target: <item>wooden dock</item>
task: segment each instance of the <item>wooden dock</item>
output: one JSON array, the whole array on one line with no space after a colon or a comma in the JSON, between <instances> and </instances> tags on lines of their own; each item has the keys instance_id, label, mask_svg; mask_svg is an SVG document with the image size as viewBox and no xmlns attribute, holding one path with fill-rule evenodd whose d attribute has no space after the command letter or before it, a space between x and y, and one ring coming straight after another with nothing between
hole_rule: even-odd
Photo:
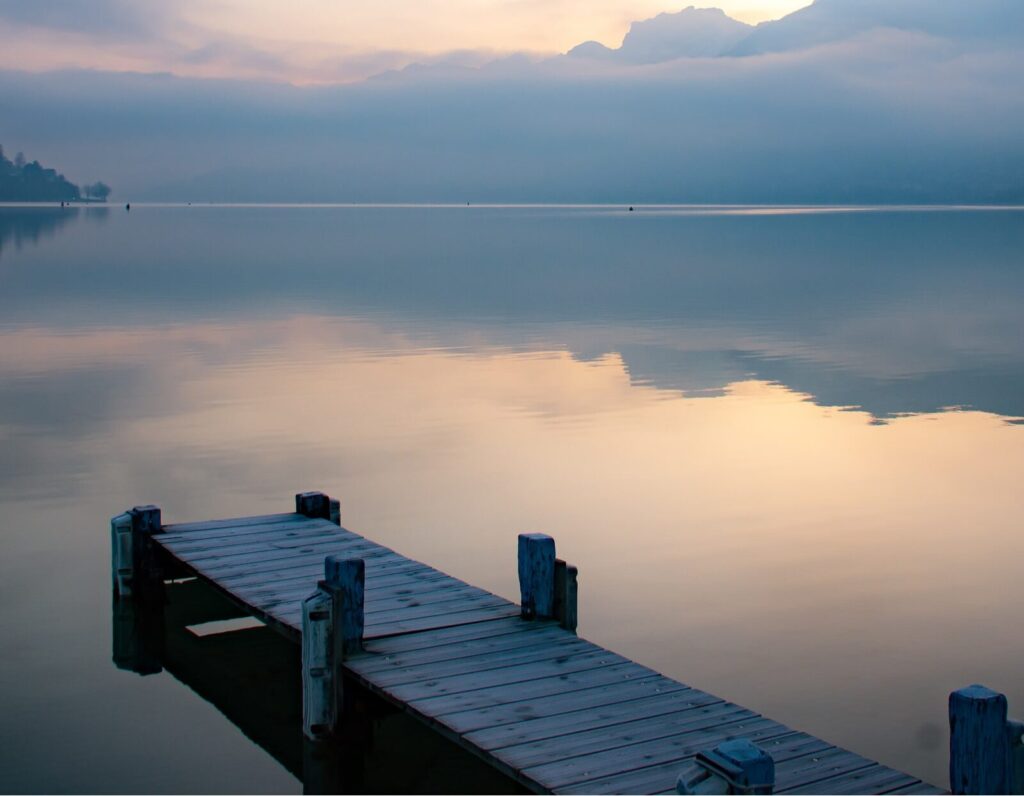
<instances>
[{"instance_id":1,"label":"wooden dock","mask_svg":"<svg viewBox=\"0 0 1024 796\"><path fill-rule=\"evenodd\" d=\"M206 580L243 609L303 646L306 730L312 738L327 737L344 706L343 680L353 681L404 710L535 793L676 793L678 780L690 778L693 792L855 793L940 793L933 786L670 678L576 636L575 630L575 569L554 558L554 541L537 534L519 538L522 604L516 604L393 551L337 524L337 503L317 492L297 496L298 512L199 522L163 525L156 507L141 507L112 520L115 591L125 598L143 599L167 577L189 574ZM738 741L752 743L774 773L772 783L749 783L747 791L729 779L730 752ZM715 747L726 750L725 775L716 766Z\"/></svg>"}]
</instances>

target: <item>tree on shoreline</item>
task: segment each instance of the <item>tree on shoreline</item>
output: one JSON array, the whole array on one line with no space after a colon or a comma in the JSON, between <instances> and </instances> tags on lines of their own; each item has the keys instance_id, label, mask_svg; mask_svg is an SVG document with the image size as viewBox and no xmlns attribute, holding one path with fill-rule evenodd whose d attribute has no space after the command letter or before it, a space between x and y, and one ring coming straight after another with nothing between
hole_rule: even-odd
<instances>
[{"instance_id":1,"label":"tree on shoreline","mask_svg":"<svg viewBox=\"0 0 1024 796\"><path fill-rule=\"evenodd\" d=\"M54 169L43 166L36 160L27 163L25 157L20 151L15 157L14 161L7 159L0 145L0 201L75 201L81 198L80 188L68 180ZM106 189L104 200L110 191L109 187L101 183L96 183Z\"/></svg>"},{"instance_id":2,"label":"tree on shoreline","mask_svg":"<svg viewBox=\"0 0 1024 796\"><path fill-rule=\"evenodd\" d=\"M111 188L100 180L93 184L86 184L82 189L86 197L102 201L106 201L111 192Z\"/></svg>"}]
</instances>

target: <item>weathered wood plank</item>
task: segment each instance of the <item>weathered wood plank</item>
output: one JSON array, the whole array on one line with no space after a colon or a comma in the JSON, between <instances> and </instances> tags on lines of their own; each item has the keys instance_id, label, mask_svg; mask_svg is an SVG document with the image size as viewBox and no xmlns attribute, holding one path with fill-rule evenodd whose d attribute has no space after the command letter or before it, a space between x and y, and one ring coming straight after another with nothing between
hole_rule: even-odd
<instances>
[{"instance_id":1,"label":"weathered wood plank","mask_svg":"<svg viewBox=\"0 0 1024 796\"><path fill-rule=\"evenodd\" d=\"M630 676L621 672L616 668L599 672L599 677L590 677L586 686L553 694L544 694L531 698L500 702L495 704L454 710L444 714L433 714L438 721L460 734L528 720L576 712L655 695L667 694L688 689L683 685L660 675L642 676Z\"/></svg>"},{"instance_id":2,"label":"weathered wood plank","mask_svg":"<svg viewBox=\"0 0 1024 796\"><path fill-rule=\"evenodd\" d=\"M605 752L639 743L726 727L759 718L758 714L732 703L720 702L705 707L688 709L662 716L634 718L632 722L570 734L553 741L549 738L493 751L496 757L517 768L525 769L556 762L573 757Z\"/></svg>"},{"instance_id":3,"label":"weathered wood plank","mask_svg":"<svg viewBox=\"0 0 1024 796\"><path fill-rule=\"evenodd\" d=\"M556 715L513 722L466 733L465 738L481 749L493 750L505 747L545 741L590 730L611 727L636 720L639 716L654 717L725 702L721 698L690 688L683 688L677 691L657 693L651 696L603 705L589 706L583 709Z\"/></svg>"},{"instance_id":4,"label":"weathered wood plank","mask_svg":"<svg viewBox=\"0 0 1024 796\"><path fill-rule=\"evenodd\" d=\"M490 594L485 591L465 584L417 562L399 562L372 557L366 558L368 589L377 591L376 600L396 600L406 598L414 601L418 596L439 593L447 590L453 593L468 593ZM259 600L264 594L273 599L289 599L302 594L311 579L308 574L302 581L274 581L264 589L245 583L236 589L240 592Z\"/></svg>"},{"instance_id":5,"label":"weathered wood plank","mask_svg":"<svg viewBox=\"0 0 1024 796\"><path fill-rule=\"evenodd\" d=\"M206 557L215 556L223 558L262 550L283 549L291 547L299 547L313 540L331 539L353 541L360 538L339 534L334 526L330 528L297 526L286 535L272 529L256 533L235 536L225 539L191 541L187 535L163 541L164 546L170 548L178 555L186 555L192 560L199 561Z\"/></svg>"},{"instance_id":6,"label":"weathered wood plank","mask_svg":"<svg viewBox=\"0 0 1024 796\"><path fill-rule=\"evenodd\" d=\"M631 662L603 666L599 661L594 667L583 671L567 673L523 683L517 683L462 693L427 697L410 703L418 710L429 712L447 723L446 716L450 714L516 702L523 702L541 697L562 697L575 691L648 677L656 674L652 670Z\"/></svg>"},{"instance_id":7,"label":"weathered wood plank","mask_svg":"<svg viewBox=\"0 0 1024 796\"><path fill-rule=\"evenodd\" d=\"M913 776L876 764L873 768L862 770L848 776L816 783L821 788L819 792L826 794L865 793L877 793L888 792L895 788L905 787L918 782Z\"/></svg>"},{"instance_id":8,"label":"weathered wood plank","mask_svg":"<svg viewBox=\"0 0 1024 796\"><path fill-rule=\"evenodd\" d=\"M386 622L368 622L366 632L367 638L447 627L457 624L467 624L492 620L516 615L517 606L501 605L426 617L407 619L393 619Z\"/></svg>"},{"instance_id":9,"label":"weathered wood plank","mask_svg":"<svg viewBox=\"0 0 1024 796\"><path fill-rule=\"evenodd\" d=\"M924 782L920 781L916 781L912 784L893 789L884 791L884 793L893 794L919 794L927 796L938 794L944 794L949 792Z\"/></svg>"},{"instance_id":10,"label":"weathered wood plank","mask_svg":"<svg viewBox=\"0 0 1024 796\"><path fill-rule=\"evenodd\" d=\"M368 573L368 584L366 590L367 604L375 610L379 606L386 608L389 601L404 599L414 600L418 598L445 593L459 593L454 591L440 592L439 587L453 582L441 573L437 573L438 577L425 577L421 570L403 571L388 570L386 575L377 574L382 570L372 567L372 558L367 565ZM289 583L286 588L276 591L272 590L254 591L247 587L234 590L251 604L266 608L287 604L303 598L309 591L313 578L307 578L298 586ZM402 592L401 598L393 596L398 591Z\"/></svg>"},{"instance_id":11,"label":"weathered wood plank","mask_svg":"<svg viewBox=\"0 0 1024 796\"><path fill-rule=\"evenodd\" d=\"M163 527L165 532L173 534L224 528L243 527L252 525L301 520L305 519L293 512L281 513L243 517L180 523L165 523Z\"/></svg>"},{"instance_id":12,"label":"weathered wood plank","mask_svg":"<svg viewBox=\"0 0 1024 796\"><path fill-rule=\"evenodd\" d=\"M475 676L487 672L495 672L500 679L501 673L512 668L545 661L556 660L583 653L593 653L595 648L586 642L566 640L553 640L523 648L512 648L473 656L374 673L374 682L381 687L393 688L398 686Z\"/></svg>"},{"instance_id":13,"label":"weathered wood plank","mask_svg":"<svg viewBox=\"0 0 1024 796\"><path fill-rule=\"evenodd\" d=\"M240 576L249 577L260 574L286 571L290 572L293 568L305 566L322 567L324 559L329 555L359 556L367 559L374 558L389 558L396 561L402 557L392 551L370 544L349 544L338 542L329 542L324 544L310 545L308 553L304 547L294 551L275 551L279 554L268 556L264 553L257 553L220 562L216 559L205 559L211 563L193 564L193 568L202 571L220 582L228 582Z\"/></svg>"},{"instance_id":14,"label":"weathered wood plank","mask_svg":"<svg viewBox=\"0 0 1024 796\"><path fill-rule=\"evenodd\" d=\"M246 572L217 578L217 582L230 588L239 590L243 587L251 587L252 593L258 593L260 588L280 590L283 585L302 586L310 579L317 579L322 568L323 557L315 558L294 567L255 573ZM389 568L394 571L384 574L412 573L416 572L438 578L447 578L451 577L420 563L410 560L401 561L364 554L368 569L368 578Z\"/></svg>"},{"instance_id":15,"label":"weathered wood plank","mask_svg":"<svg viewBox=\"0 0 1024 796\"><path fill-rule=\"evenodd\" d=\"M775 789L776 793L808 791L819 792L815 789L824 787L824 782L839 777L849 778L849 774L878 764L843 749L834 747L819 754L799 759L793 765L776 768L776 784Z\"/></svg>"},{"instance_id":16,"label":"weathered wood plank","mask_svg":"<svg viewBox=\"0 0 1024 796\"><path fill-rule=\"evenodd\" d=\"M205 530L184 531L164 530L164 540L169 544L188 549L221 546L229 547L236 544L261 538L272 537L287 539L306 532L324 531L332 528L337 531L337 527L318 520L311 520L294 515L288 515L290 519L285 519L237 527L227 526ZM167 529L174 526L163 526Z\"/></svg>"},{"instance_id":17,"label":"weathered wood plank","mask_svg":"<svg viewBox=\"0 0 1024 796\"><path fill-rule=\"evenodd\" d=\"M516 655L540 648L560 646L578 640L569 638L557 628L545 628L538 632L525 635L513 634L451 644L387 656L385 661L361 660L355 666L361 674L368 675L388 674L400 671L412 674L437 664L447 666L476 665L476 660L495 653Z\"/></svg>"},{"instance_id":18,"label":"weathered wood plank","mask_svg":"<svg viewBox=\"0 0 1024 796\"><path fill-rule=\"evenodd\" d=\"M524 633L530 633L554 627L554 623L525 623L515 617L469 626L458 626L440 630L402 635L391 638L377 640L366 646L362 660L371 660L381 663L387 662L392 657L404 654L443 649L447 645L470 643L479 640Z\"/></svg>"},{"instance_id":19,"label":"weathered wood plank","mask_svg":"<svg viewBox=\"0 0 1024 796\"><path fill-rule=\"evenodd\" d=\"M395 697L408 702L427 699L440 699L446 696L461 695L482 691L488 693L496 687L512 689L521 684L525 687L534 687L550 678L561 679L565 674L586 672L618 665L632 665L628 659L602 649L590 646L585 651L574 654L567 654L548 660L477 672L440 677L394 686L388 689Z\"/></svg>"}]
</instances>

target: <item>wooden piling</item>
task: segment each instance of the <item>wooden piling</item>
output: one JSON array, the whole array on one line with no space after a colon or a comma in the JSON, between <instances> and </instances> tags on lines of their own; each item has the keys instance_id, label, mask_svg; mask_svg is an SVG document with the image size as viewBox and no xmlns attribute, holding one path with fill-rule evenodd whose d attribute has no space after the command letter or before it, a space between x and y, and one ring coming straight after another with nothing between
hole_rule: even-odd
<instances>
[{"instance_id":1,"label":"wooden piling","mask_svg":"<svg viewBox=\"0 0 1024 796\"><path fill-rule=\"evenodd\" d=\"M523 618L529 619L540 618L550 618L554 616L555 596L555 540L546 534L531 533L518 535L518 568L521 596L521 610Z\"/></svg>"},{"instance_id":2,"label":"wooden piling","mask_svg":"<svg viewBox=\"0 0 1024 796\"><path fill-rule=\"evenodd\" d=\"M116 598L126 598L132 595L132 580L134 572L132 545L133 517L130 513L126 512L111 518L111 568L113 592Z\"/></svg>"},{"instance_id":3,"label":"wooden piling","mask_svg":"<svg viewBox=\"0 0 1024 796\"><path fill-rule=\"evenodd\" d=\"M555 598L554 615L559 622L561 627L574 633L577 629L578 619L578 570L575 566L569 565L563 560L556 558L554 573L554 594Z\"/></svg>"},{"instance_id":4,"label":"wooden piling","mask_svg":"<svg viewBox=\"0 0 1024 796\"><path fill-rule=\"evenodd\" d=\"M314 491L295 494L295 499L296 513L307 517L314 518L331 519L331 500L329 496L322 492Z\"/></svg>"},{"instance_id":5,"label":"wooden piling","mask_svg":"<svg viewBox=\"0 0 1024 796\"><path fill-rule=\"evenodd\" d=\"M333 662L334 644L334 602L331 593L321 587L302 602L302 633L301 644L303 711L303 730L306 737L315 740L325 737L331 733L335 723L336 688Z\"/></svg>"},{"instance_id":6,"label":"wooden piling","mask_svg":"<svg viewBox=\"0 0 1024 796\"><path fill-rule=\"evenodd\" d=\"M111 519L111 568L113 592L116 598L150 599L159 591L163 576L156 548L151 542L151 537L162 532L161 509L152 505L136 507Z\"/></svg>"},{"instance_id":7,"label":"wooden piling","mask_svg":"<svg viewBox=\"0 0 1024 796\"><path fill-rule=\"evenodd\" d=\"M953 794L979 794L1024 793L1024 754L1021 747L1021 740L1024 724L1008 720L1008 704L1005 696L982 685L976 684L951 692L949 699L950 749L950 787Z\"/></svg>"},{"instance_id":8,"label":"wooden piling","mask_svg":"<svg viewBox=\"0 0 1024 796\"><path fill-rule=\"evenodd\" d=\"M339 556L328 556L325 560L325 585L331 594L334 602L334 610L335 648L338 652L336 659L339 663L350 655L361 650L364 630L364 609L365 563L362 559L350 559Z\"/></svg>"},{"instance_id":9,"label":"wooden piling","mask_svg":"<svg viewBox=\"0 0 1024 796\"><path fill-rule=\"evenodd\" d=\"M346 658L363 649L365 565L363 559L351 559L329 555L325 560L325 579L319 582L317 591L303 601L302 666L303 694L303 728L307 737L315 740L334 733L344 708L344 697L342 664Z\"/></svg>"}]
</instances>

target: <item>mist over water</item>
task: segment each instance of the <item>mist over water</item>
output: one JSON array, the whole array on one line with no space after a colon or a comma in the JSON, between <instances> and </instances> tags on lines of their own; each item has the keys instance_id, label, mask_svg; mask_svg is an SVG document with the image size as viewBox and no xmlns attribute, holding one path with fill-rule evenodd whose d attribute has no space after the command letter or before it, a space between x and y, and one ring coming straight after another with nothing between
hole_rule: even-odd
<instances>
[{"instance_id":1,"label":"mist over water","mask_svg":"<svg viewBox=\"0 0 1024 796\"><path fill-rule=\"evenodd\" d=\"M293 775L200 696L166 673L138 679L111 664L108 519L133 504L158 503L167 522L289 510L294 492L317 488L341 497L344 526L508 598L516 598L515 534L548 531L580 572L580 634L665 673L942 786L946 777L946 696L951 689L980 680L1022 705L1015 584L1020 583L1024 393L1024 214L1018 209L682 207L261 207L133 205L132 210L0 207L0 516L4 532L0 608L7 634L0 672L0 762L12 790L277 791L300 788Z\"/></svg>"}]
</instances>

